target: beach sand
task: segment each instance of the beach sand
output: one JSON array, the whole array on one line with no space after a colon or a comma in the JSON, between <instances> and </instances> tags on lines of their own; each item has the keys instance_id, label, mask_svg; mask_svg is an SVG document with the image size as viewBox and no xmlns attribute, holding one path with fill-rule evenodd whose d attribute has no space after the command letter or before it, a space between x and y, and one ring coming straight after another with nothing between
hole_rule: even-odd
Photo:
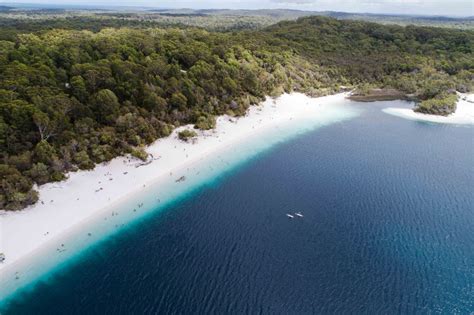
<instances>
[{"instance_id":1,"label":"beach sand","mask_svg":"<svg viewBox=\"0 0 474 315\"><path fill-rule=\"evenodd\" d=\"M415 112L411 109L403 108L393 108L393 107L382 109L385 113L406 119L419 121L423 121L436 123L453 124L474 124L474 94L459 94L459 98L456 111L452 114L448 116L429 115Z\"/></svg>"},{"instance_id":2,"label":"beach sand","mask_svg":"<svg viewBox=\"0 0 474 315\"><path fill-rule=\"evenodd\" d=\"M125 208L129 213L150 210L159 203L176 197L185 186L199 180L199 173L214 169L208 163L221 163L225 167L229 162L219 156L225 152L228 156L249 154L241 151L250 140L261 138L264 146L280 135L299 128L303 123L308 126L329 124L355 116L345 104L350 102L344 99L348 94L340 94L318 98L311 98L299 93L283 94L277 99L270 98L257 106L252 106L245 117L236 118L224 116L218 118L215 130L197 131L198 135L195 141L183 142L176 137L179 131L194 126L186 126L176 129L169 137L158 140L147 148L150 158L146 163L130 157L120 157L96 166L94 170L69 173L65 181L46 184L38 188L40 201L26 209L14 212L0 211L0 252L5 254L6 260L0 264L0 299L19 287L24 286L50 268L71 256L71 251L78 251L101 239L100 233L105 233L97 222L107 220L116 220L115 227L127 224L127 216L122 214ZM150 201L149 186L162 193ZM135 200L140 194L147 194L146 205ZM50 265L40 270L38 261L42 259L45 263L48 259ZM204 163L213 159L218 162ZM211 173L207 176L216 176Z\"/></svg>"}]
</instances>

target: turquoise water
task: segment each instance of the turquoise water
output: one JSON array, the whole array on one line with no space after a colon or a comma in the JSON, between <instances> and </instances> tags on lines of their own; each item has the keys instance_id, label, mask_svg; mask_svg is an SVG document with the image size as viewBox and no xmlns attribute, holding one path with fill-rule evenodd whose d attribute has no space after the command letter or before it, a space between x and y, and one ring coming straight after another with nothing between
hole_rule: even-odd
<instances>
[{"instance_id":1,"label":"turquoise water","mask_svg":"<svg viewBox=\"0 0 474 315\"><path fill-rule=\"evenodd\" d=\"M319 116L296 121L289 121L263 133L259 133L259 137L248 138L236 144L238 151L234 145L220 151L218 155L207 157L190 165L185 173L187 182L179 183L166 181L164 186L158 182L130 198L109 207L101 214L90 219L86 230L81 226L67 235L62 236L57 242L53 242L46 248L7 272L5 276L0 279L0 303L9 303L10 298L16 294L21 294L34 288L38 281L46 281L57 273L80 260L88 253L88 249L92 246L99 246L115 234L120 233L127 229L132 229L142 221L163 211L168 210L169 206L190 196L202 186L215 185L229 173L274 147L299 135L329 124L340 122L357 116L360 111L347 105L351 102L343 100L338 106L324 112Z\"/></svg>"},{"instance_id":2,"label":"turquoise water","mask_svg":"<svg viewBox=\"0 0 474 315\"><path fill-rule=\"evenodd\" d=\"M63 268L55 268L37 281L18 291L1 308L2 314L127 313L266 313L270 314L349 313L469 313L474 311L473 289L474 277L474 215L473 211L474 163L474 129L470 127L429 124L405 120L382 113L380 109L390 106L409 106L399 101L352 105L360 115L346 120L317 127L290 139L282 134L264 148L254 143L215 160L206 180L202 177L174 196L166 206L156 204L152 188L142 197L150 211L129 223L136 199L123 206L123 213L115 219L118 233L100 234L100 229L116 228L109 224L94 231L102 241L64 263ZM289 219L285 213L299 211L305 214L303 218Z\"/></svg>"}]
</instances>

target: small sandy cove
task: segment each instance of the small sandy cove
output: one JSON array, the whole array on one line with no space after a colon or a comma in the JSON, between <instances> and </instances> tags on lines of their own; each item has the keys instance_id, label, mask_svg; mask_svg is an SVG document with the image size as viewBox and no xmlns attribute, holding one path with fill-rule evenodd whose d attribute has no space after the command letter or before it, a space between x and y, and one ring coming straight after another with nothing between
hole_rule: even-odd
<instances>
[{"instance_id":1,"label":"small sandy cove","mask_svg":"<svg viewBox=\"0 0 474 315\"><path fill-rule=\"evenodd\" d=\"M179 127L169 137L158 140L146 149L150 156L146 163L129 157L120 157L99 165L93 171L79 171L68 174L68 179L62 182L50 183L39 187L40 202L24 210L14 212L0 211L0 253L4 253L6 259L0 266L0 279L4 271L15 269L20 261L39 252L50 243L63 239L69 230L87 229L87 225L94 216L99 216L106 210L123 202L157 181L175 183L180 180L179 174L194 161L205 160L205 156L216 156L225 148L237 144L279 127L289 122L307 121L311 117L323 116L345 101L346 94L340 94L318 98L311 98L299 93L283 94L277 99L268 99L257 106L252 106L245 117L235 118L224 116L218 118L215 130L205 131L198 131L198 136L194 141L184 142L178 139L177 134L180 130L194 126Z\"/></svg>"},{"instance_id":2,"label":"small sandy cove","mask_svg":"<svg viewBox=\"0 0 474 315\"><path fill-rule=\"evenodd\" d=\"M456 111L452 114L448 116L429 115L415 112L411 109L405 108L396 108L392 107L383 109L385 113L407 119L411 120L431 122L435 123L456 124L474 124L474 94L463 94L459 93L459 98Z\"/></svg>"}]
</instances>

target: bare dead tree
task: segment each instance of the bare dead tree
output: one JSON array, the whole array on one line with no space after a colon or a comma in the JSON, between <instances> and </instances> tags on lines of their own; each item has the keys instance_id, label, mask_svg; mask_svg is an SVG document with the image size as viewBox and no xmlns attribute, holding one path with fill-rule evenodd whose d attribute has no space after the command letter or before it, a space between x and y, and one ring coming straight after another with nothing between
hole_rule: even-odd
<instances>
[{"instance_id":1,"label":"bare dead tree","mask_svg":"<svg viewBox=\"0 0 474 315\"><path fill-rule=\"evenodd\" d=\"M39 132L41 139L41 141L47 141L50 137L55 135L54 132L55 130L54 125L51 121L47 115L41 112L38 112L33 115L33 120Z\"/></svg>"}]
</instances>

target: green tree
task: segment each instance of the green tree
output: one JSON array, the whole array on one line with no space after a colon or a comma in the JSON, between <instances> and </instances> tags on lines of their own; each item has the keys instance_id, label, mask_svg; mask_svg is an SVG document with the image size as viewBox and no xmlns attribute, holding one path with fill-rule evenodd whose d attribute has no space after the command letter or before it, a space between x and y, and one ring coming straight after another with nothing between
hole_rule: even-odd
<instances>
[{"instance_id":1,"label":"green tree","mask_svg":"<svg viewBox=\"0 0 474 315\"><path fill-rule=\"evenodd\" d=\"M114 121L117 114L118 114L120 106L118 99L114 92L108 89L102 89L92 97L92 105L95 112L97 113L99 121L103 123L110 123Z\"/></svg>"}]
</instances>

